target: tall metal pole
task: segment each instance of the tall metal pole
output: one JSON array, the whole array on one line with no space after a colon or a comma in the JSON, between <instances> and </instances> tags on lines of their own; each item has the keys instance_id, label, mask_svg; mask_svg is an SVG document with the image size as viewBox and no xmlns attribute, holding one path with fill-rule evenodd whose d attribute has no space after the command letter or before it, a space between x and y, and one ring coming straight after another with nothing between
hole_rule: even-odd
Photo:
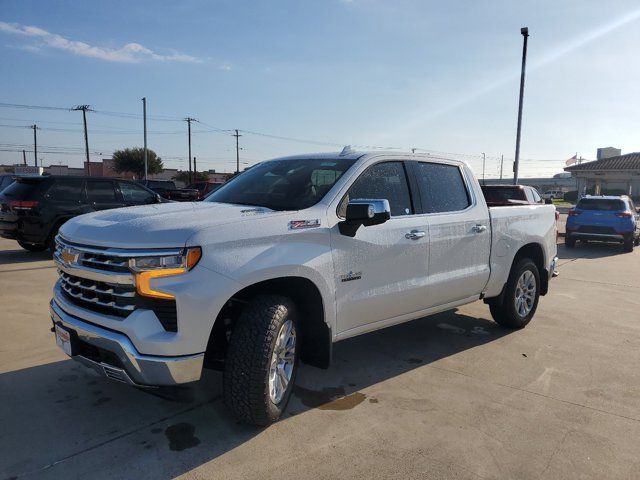
<instances>
[{"instance_id":1,"label":"tall metal pole","mask_svg":"<svg viewBox=\"0 0 640 480\"><path fill-rule=\"evenodd\" d=\"M524 40L523 45L522 61L520 86L519 101L516 144L515 157L513 169L514 174L513 183L515 186L518 182L520 149L521 129L522 117L523 101L525 78L526 59L527 51L527 42L529 34L527 27L524 27L520 29Z\"/></svg>"},{"instance_id":2,"label":"tall metal pole","mask_svg":"<svg viewBox=\"0 0 640 480\"><path fill-rule=\"evenodd\" d=\"M36 168L38 167L37 148L37 125L34 124L31 128L33 129L34 139L34 164Z\"/></svg>"},{"instance_id":3,"label":"tall metal pole","mask_svg":"<svg viewBox=\"0 0 640 480\"><path fill-rule=\"evenodd\" d=\"M22 150L23 156L23 165L25 165L26 167L27 163L26 158L26 154L25 149Z\"/></svg>"},{"instance_id":4,"label":"tall metal pole","mask_svg":"<svg viewBox=\"0 0 640 480\"><path fill-rule=\"evenodd\" d=\"M500 180L504 179L503 178L503 171L504 155L501 155L500 173Z\"/></svg>"},{"instance_id":5,"label":"tall metal pole","mask_svg":"<svg viewBox=\"0 0 640 480\"><path fill-rule=\"evenodd\" d=\"M483 161L482 174L482 181L483 185L486 185L485 176L485 172L486 156L484 152L482 153L483 157Z\"/></svg>"},{"instance_id":6,"label":"tall metal pole","mask_svg":"<svg viewBox=\"0 0 640 480\"><path fill-rule=\"evenodd\" d=\"M146 110L146 97L142 97L143 107L143 117L144 139L144 179L147 180L148 170L148 166L147 133Z\"/></svg>"}]
</instances>

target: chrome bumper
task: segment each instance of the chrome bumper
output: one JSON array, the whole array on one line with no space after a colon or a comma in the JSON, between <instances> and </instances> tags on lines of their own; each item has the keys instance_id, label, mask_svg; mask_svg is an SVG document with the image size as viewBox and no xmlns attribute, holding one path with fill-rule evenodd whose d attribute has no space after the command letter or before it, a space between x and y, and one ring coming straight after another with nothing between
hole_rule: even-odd
<instances>
[{"instance_id":1,"label":"chrome bumper","mask_svg":"<svg viewBox=\"0 0 640 480\"><path fill-rule=\"evenodd\" d=\"M171 386L200 380L204 361L204 353L192 355L171 357L145 355L138 352L128 337L123 334L88 323L68 314L63 310L52 300L50 304L50 312L53 323L75 333L78 340L87 344L115 355L118 360L119 365L113 365L88 358L79 354L74 350L71 358L80 362L109 378L136 386L146 387L163 386Z\"/></svg>"}]
</instances>

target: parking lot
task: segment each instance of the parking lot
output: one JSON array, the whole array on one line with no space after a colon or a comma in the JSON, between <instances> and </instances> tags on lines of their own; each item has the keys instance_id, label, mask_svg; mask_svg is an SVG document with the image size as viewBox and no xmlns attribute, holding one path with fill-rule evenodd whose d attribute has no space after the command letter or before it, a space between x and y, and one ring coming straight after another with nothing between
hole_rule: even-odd
<instances>
[{"instance_id":1,"label":"parking lot","mask_svg":"<svg viewBox=\"0 0 640 480\"><path fill-rule=\"evenodd\" d=\"M56 270L47 254L30 254L20 249L15 242L0 239L0 433L0 479L45 478L207 478L499 478L547 478L640 479L640 250L626 255L618 245L580 245L570 251L559 245L560 276L553 281L549 295L541 299L536 317L524 331L504 331L491 321L488 309L482 302L338 343L329 371L303 366L285 418L267 430L236 424L221 402L221 375L212 371L198 385L176 392L143 392L97 376L64 355L55 345L48 310L51 288L56 278Z\"/></svg>"}]
</instances>

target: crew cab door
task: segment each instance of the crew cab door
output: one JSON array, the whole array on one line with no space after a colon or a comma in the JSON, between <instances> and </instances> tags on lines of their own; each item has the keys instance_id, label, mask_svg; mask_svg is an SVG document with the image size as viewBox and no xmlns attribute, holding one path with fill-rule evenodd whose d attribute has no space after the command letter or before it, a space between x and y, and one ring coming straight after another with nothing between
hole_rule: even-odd
<instances>
[{"instance_id":1,"label":"crew cab door","mask_svg":"<svg viewBox=\"0 0 640 480\"><path fill-rule=\"evenodd\" d=\"M432 306L439 306L481 294L488 280L490 272L489 265L491 242L491 234L488 210L486 204L480 196L482 194L476 183L472 183L462 164L440 160L436 163L416 161L410 163L413 171L420 195L422 210L427 216L429 228L429 276L428 303Z\"/></svg>"},{"instance_id":2,"label":"crew cab door","mask_svg":"<svg viewBox=\"0 0 640 480\"><path fill-rule=\"evenodd\" d=\"M429 257L428 228L426 218L415 214L414 201L406 173L405 163L400 161L383 161L367 167L350 186L338 205L338 216L343 218L348 200L365 199L388 199L391 209L391 218L383 224L371 226L361 226L353 237L342 235L337 224L331 230L331 239L336 291L337 323L338 333L351 331L355 333L368 329L367 325L411 313L424 308Z\"/></svg>"}]
</instances>

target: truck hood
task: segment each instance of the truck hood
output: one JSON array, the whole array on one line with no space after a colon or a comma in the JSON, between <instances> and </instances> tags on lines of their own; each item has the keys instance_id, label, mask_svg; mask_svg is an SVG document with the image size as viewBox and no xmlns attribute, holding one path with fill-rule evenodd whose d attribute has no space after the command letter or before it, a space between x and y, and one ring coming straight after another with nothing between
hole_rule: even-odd
<instances>
[{"instance_id":1,"label":"truck hood","mask_svg":"<svg viewBox=\"0 0 640 480\"><path fill-rule=\"evenodd\" d=\"M71 219L60 228L60 233L66 240L76 243L94 246L122 248L160 248L181 247L195 233L204 229L236 222L246 221L259 216L285 214L265 208L208 202L188 202L184 203L166 203L154 205L122 208L85 214Z\"/></svg>"}]
</instances>

